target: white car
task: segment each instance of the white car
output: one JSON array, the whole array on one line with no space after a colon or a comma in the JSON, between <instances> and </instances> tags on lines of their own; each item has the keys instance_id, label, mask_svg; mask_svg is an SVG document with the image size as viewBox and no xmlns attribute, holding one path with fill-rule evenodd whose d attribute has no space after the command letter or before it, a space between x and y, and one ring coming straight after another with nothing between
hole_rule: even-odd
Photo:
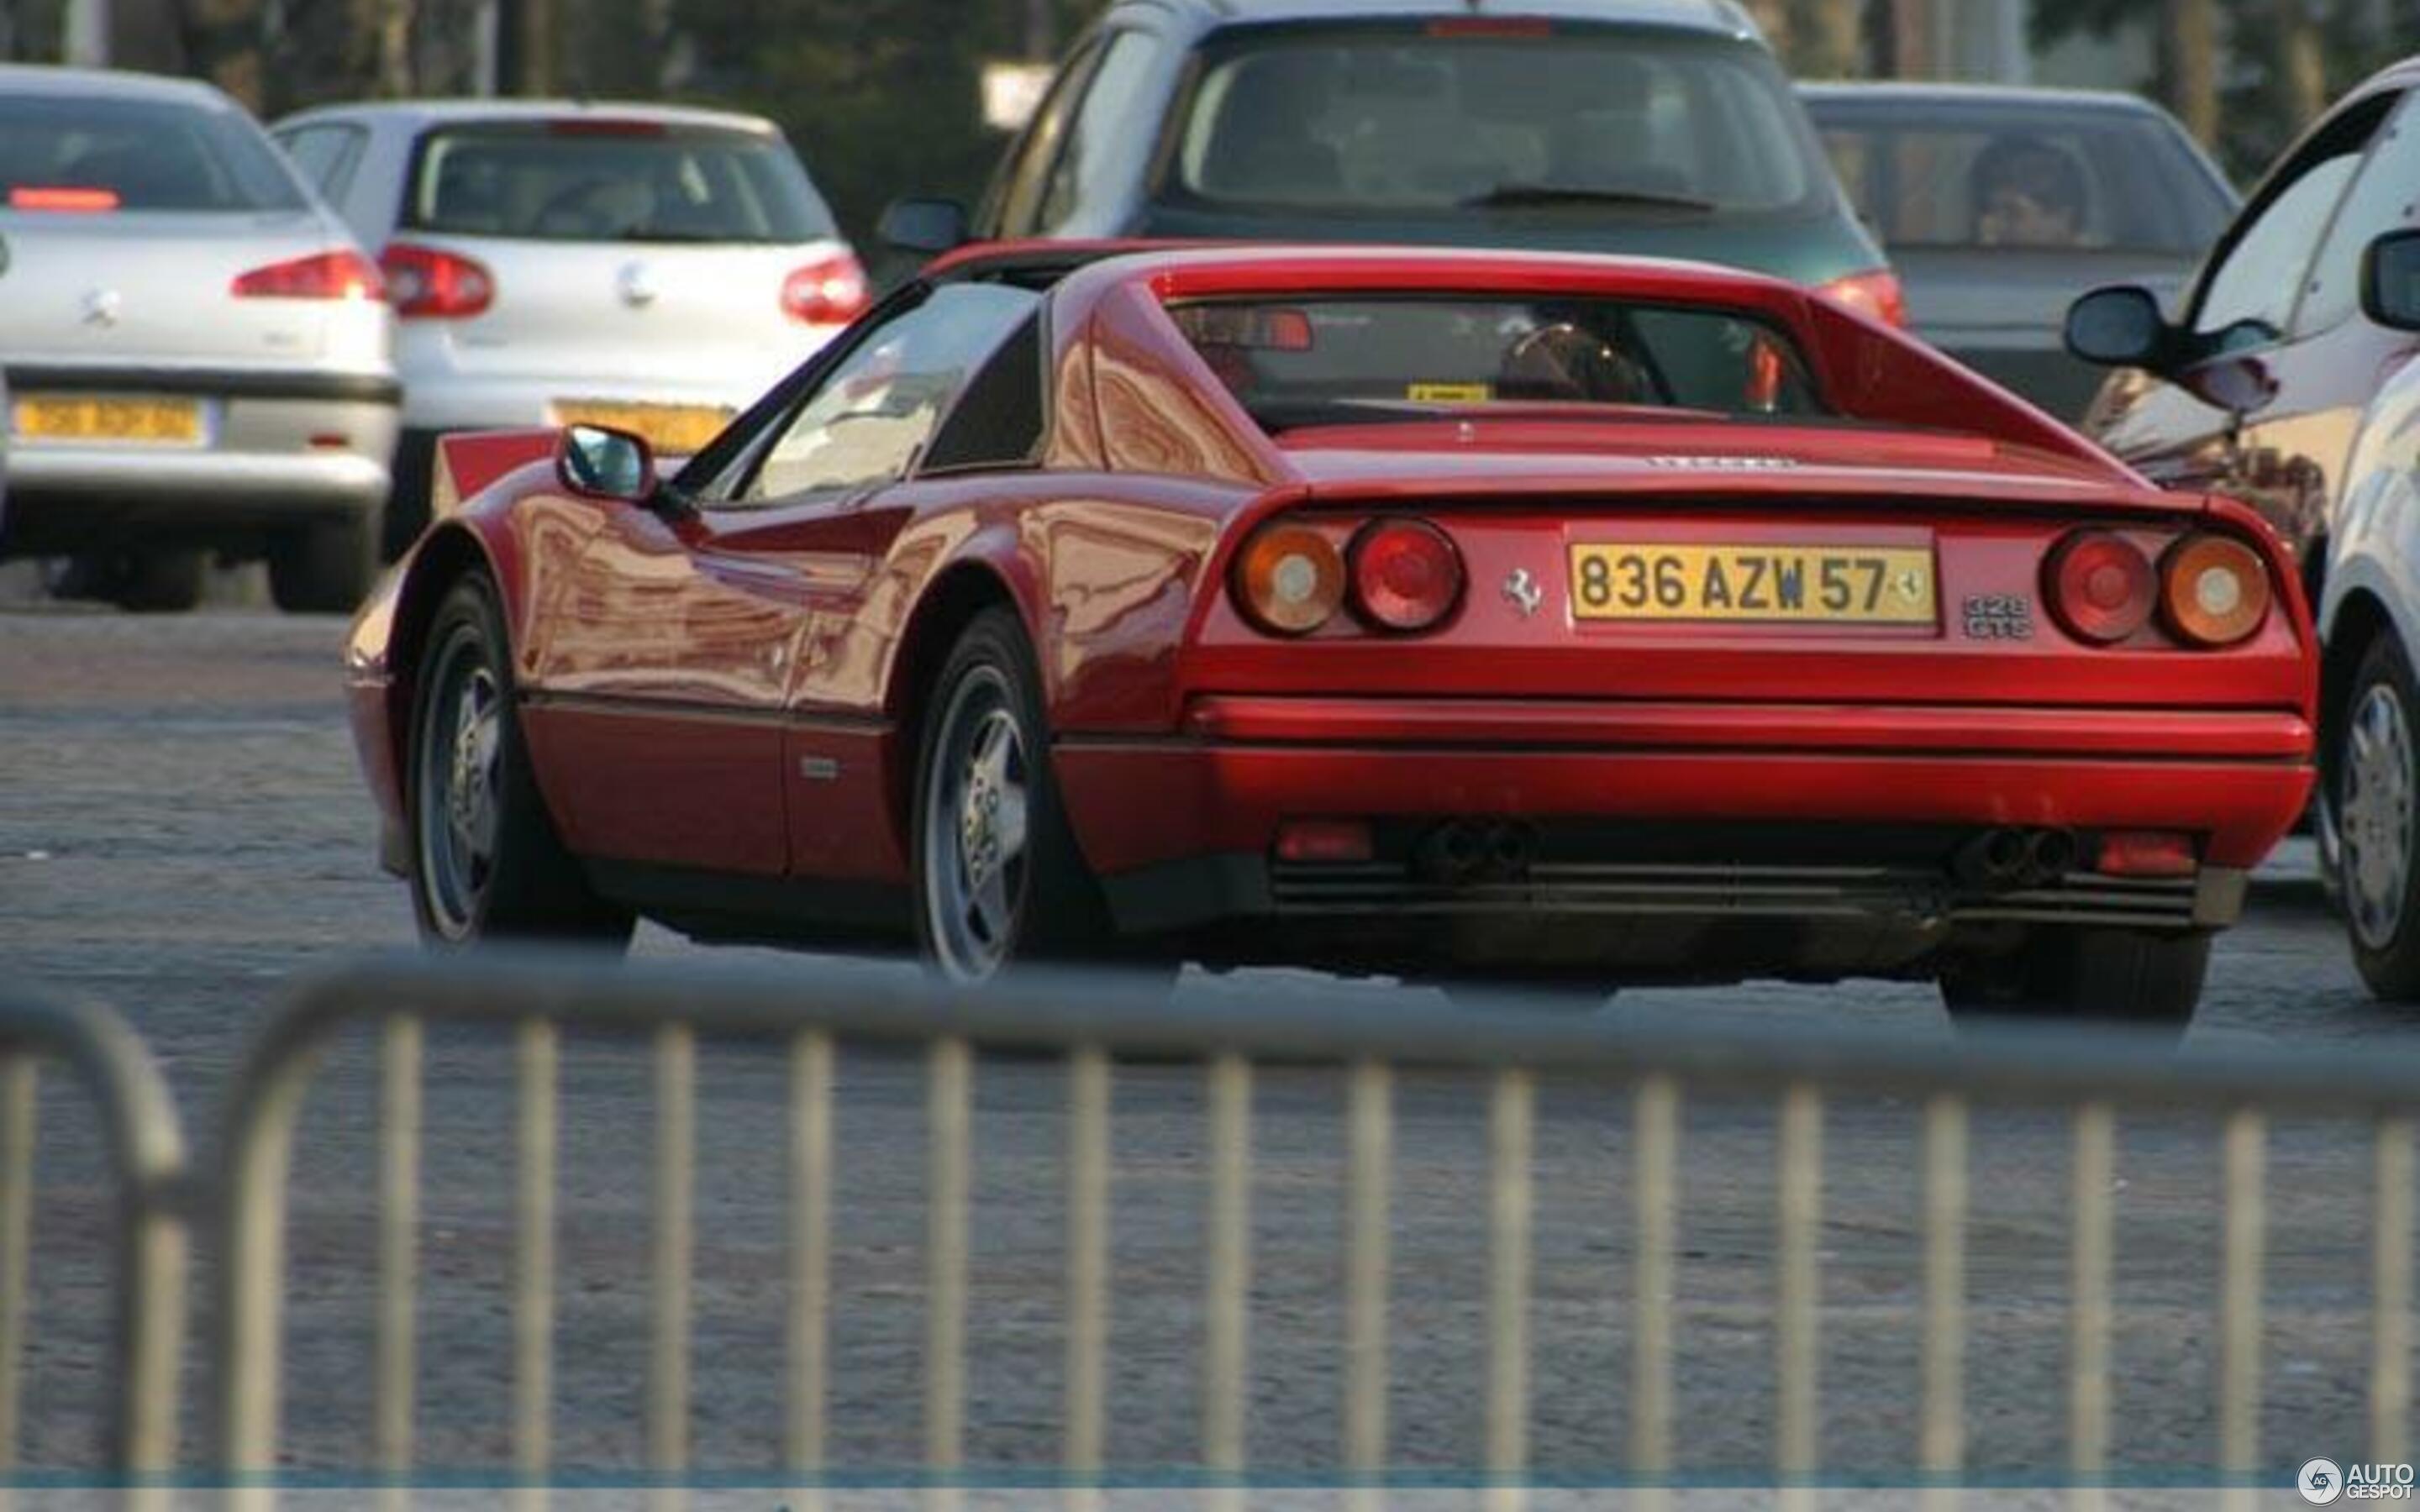
<instances>
[{"instance_id":1,"label":"white car","mask_svg":"<svg viewBox=\"0 0 2420 1512\"><path fill-rule=\"evenodd\" d=\"M2346 464L2344 491L2328 542L2318 615L2324 649L2320 700L2323 796L2319 825L2324 874L2344 914L2356 964L2375 995L2390 1000L2420 1001L2420 357L2412 357L2380 383L2363 416ZM2369 319L2391 332L2420 333L2420 226L2388 233L2370 245L2363 260L2361 303Z\"/></svg>"},{"instance_id":2,"label":"white car","mask_svg":"<svg viewBox=\"0 0 2420 1512\"><path fill-rule=\"evenodd\" d=\"M372 583L400 398L379 270L237 102L207 85L136 73L0 66L0 353L7 364L9 493L0 554L57 559L60 585L141 609L189 608L200 594L207 558L267 557L277 603L292 609L349 610Z\"/></svg>"},{"instance_id":3,"label":"white car","mask_svg":"<svg viewBox=\"0 0 2420 1512\"><path fill-rule=\"evenodd\" d=\"M694 452L736 412L851 320L869 302L865 275L803 167L769 120L730 113L632 103L469 100L358 103L310 110L277 122L271 132L380 261L398 321L397 358L407 393L385 546L395 556L427 522L429 462L437 435L454 429L590 422L640 432L663 454Z\"/></svg>"}]
</instances>

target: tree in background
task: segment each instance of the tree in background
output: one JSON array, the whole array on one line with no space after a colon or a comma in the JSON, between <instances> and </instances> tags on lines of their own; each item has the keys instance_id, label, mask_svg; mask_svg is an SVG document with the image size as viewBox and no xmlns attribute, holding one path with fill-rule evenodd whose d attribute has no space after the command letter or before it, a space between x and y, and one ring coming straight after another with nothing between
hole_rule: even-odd
<instances>
[{"instance_id":1,"label":"tree in background","mask_svg":"<svg viewBox=\"0 0 2420 1512\"><path fill-rule=\"evenodd\" d=\"M1047 51L1061 50L1102 8L1100 0L1004 0L974 7L962 0L675 0L675 25L695 43L696 75L682 92L759 112L780 121L852 237L864 246L883 204L904 194L941 194L970 201L979 195L1005 142L980 123L979 80L985 59L1019 57L1036 40Z\"/></svg>"},{"instance_id":2,"label":"tree in background","mask_svg":"<svg viewBox=\"0 0 2420 1512\"><path fill-rule=\"evenodd\" d=\"M2420 48L2420 10L2400 0L2162 0L2158 8L2158 68L2140 86L2167 104L2242 182L2255 177L2332 100L2383 65ZM2036 42L2049 43L2072 35L2107 36L2144 14L2136 0L2033 0Z\"/></svg>"}]
</instances>

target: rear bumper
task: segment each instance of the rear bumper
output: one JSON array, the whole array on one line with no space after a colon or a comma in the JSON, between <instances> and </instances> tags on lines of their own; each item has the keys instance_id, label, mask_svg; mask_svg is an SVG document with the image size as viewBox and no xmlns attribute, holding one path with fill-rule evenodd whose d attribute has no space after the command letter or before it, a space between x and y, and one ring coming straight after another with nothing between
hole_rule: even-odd
<instances>
[{"instance_id":1,"label":"rear bumper","mask_svg":"<svg viewBox=\"0 0 2420 1512\"><path fill-rule=\"evenodd\" d=\"M1528 702L1217 697L1197 701L1187 722L1196 738L1134 741L1063 739L1053 757L1076 836L1127 928L1183 931L1236 918L1523 914L1570 917L1911 915L1955 926L2092 921L2169 928L2211 927L2233 919L2243 876L2291 826L2311 788L2310 729L2297 714ZM2075 874L2025 893L1959 897L1937 859L1867 856L1854 839L1859 826L1921 828L1947 839L1994 826L2186 831L2199 840L2201 877L2157 884ZM1371 819L1385 827L1457 818L1518 820L1548 839L1585 832L1596 838L1504 888L1424 888L1404 871L1274 868L1269 861L1281 822L1305 818ZM1757 856L1650 854L1626 848L1650 827L1664 835L1727 828L1756 840ZM1770 837L1816 826L1852 838L1823 853L1771 855Z\"/></svg>"},{"instance_id":2,"label":"rear bumper","mask_svg":"<svg viewBox=\"0 0 2420 1512\"><path fill-rule=\"evenodd\" d=\"M383 504L389 485L384 458L340 451L268 454L211 451L154 454L83 449L23 447L8 456L8 494L0 543L15 554L74 550L124 542L206 541L217 535L277 528L281 525L372 514Z\"/></svg>"},{"instance_id":3,"label":"rear bumper","mask_svg":"<svg viewBox=\"0 0 2420 1512\"><path fill-rule=\"evenodd\" d=\"M372 514L385 501L401 392L392 374L124 366L89 369L11 364L8 378L17 398L42 393L166 395L192 398L199 409L204 443L191 447L21 440L8 448L6 516L0 518L0 545L13 554L65 551L133 544L209 544L292 523Z\"/></svg>"}]
</instances>

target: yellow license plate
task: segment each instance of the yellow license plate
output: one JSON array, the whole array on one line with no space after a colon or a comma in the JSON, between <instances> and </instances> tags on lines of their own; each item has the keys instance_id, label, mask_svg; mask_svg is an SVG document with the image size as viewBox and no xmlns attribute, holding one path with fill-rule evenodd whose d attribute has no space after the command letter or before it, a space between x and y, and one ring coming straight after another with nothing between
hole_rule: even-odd
<instances>
[{"instance_id":1,"label":"yellow license plate","mask_svg":"<svg viewBox=\"0 0 2420 1512\"><path fill-rule=\"evenodd\" d=\"M1933 558L1929 548L1772 545L1698 545L1579 543L1570 547L1571 598L1579 619L1737 621L1931 625L1936 617Z\"/></svg>"},{"instance_id":2,"label":"yellow license plate","mask_svg":"<svg viewBox=\"0 0 2420 1512\"><path fill-rule=\"evenodd\" d=\"M11 429L16 437L27 440L99 440L166 445L198 445L204 438L199 402L192 399L62 395L23 395L12 400Z\"/></svg>"},{"instance_id":3,"label":"yellow license plate","mask_svg":"<svg viewBox=\"0 0 2420 1512\"><path fill-rule=\"evenodd\" d=\"M582 424L613 427L639 435L658 453L684 456L701 450L728 424L733 411L717 407L601 401L569 400L556 402L553 407L558 424Z\"/></svg>"}]
</instances>

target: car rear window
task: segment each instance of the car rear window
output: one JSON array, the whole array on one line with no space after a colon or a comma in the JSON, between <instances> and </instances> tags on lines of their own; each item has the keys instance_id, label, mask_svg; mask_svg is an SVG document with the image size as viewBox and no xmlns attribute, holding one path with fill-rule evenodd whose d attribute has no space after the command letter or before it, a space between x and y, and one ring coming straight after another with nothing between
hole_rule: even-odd
<instances>
[{"instance_id":1,"label":"car rear window","mask_svg":"<svg viewBox=\"0 0 2420 1512\"><path fill-rule=\"evenodd\" d=\"M2155 116L2117 111L1969 108L1908 100L1848 104L1817 100L1809 105L1842 183L1867 224L1891 247L1966 248L1991 246L2118 250L2197 255L2223 232L2232 214L2231 198L2173 129Z\"/></svg>"},{"instance_id":2,"label":"car rear window","mask_svg":"<svg viewBox=\"0 0 2420 1512\"><path fill-rule=\"evenodd\" d=\"M1813 208L1833 192L1819 151L1778 69L1761 50L1736 42L1649 32L1481 20L1435 21L1423 29L1360 27L1252 35L1211 45L1184 105L1166 192L1178 200L1386 212L1436 208L1543 207L1606 214L1750 212Z\"/></svg>"},{"instance_id":3,"label":"car rear window","mask_svg":"<svg viewBox=\"0 0 2420 1512\"><path fill-rule=\"evenodd\" d=\"M1207 301L1172 305L1171 316L1211 368L1262 424L1270 429L1432 414L1441 408L1501 403L1646 407L1737 416L1824 414L1800 353L1786 333L1752 316L1714 309L1589 298L1417 296Z\"/></svg>"},{"instance_id":4,"label":"car rear window","mask_svg":"<svg viewBox=\"0 0 2420 1512\"><path fill-rule=\"evenodd\" d=\"M734 130L582 119L469 125L434 130L422 138L402 219L409 227L447 234L577 241L677 241L799 243L835 236L830 213L788 147L776 136Z\"/></svg>"},{"instance_id":5,"label":"car rear window","mask_svg":"<svg viewBox=\"0 0 2420 1512\"><path fill-rule=\"evenodd\" d=\"M234 112L184 101L39 94L0 96L0 205L20 209L235 212L298 209L307 201L260 130Z\"/></svg>"}]
</instances>

